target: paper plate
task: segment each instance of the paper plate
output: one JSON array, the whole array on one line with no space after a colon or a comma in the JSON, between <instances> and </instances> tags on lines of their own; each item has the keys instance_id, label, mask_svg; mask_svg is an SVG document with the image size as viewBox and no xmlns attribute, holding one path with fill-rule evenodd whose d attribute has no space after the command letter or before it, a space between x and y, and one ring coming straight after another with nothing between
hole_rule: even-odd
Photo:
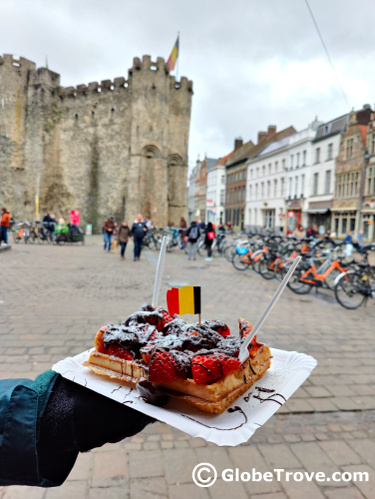
<instances>
[{"instance_id":1,"label":"paper plate","mask_svg":"<svg viewBox=\"0 0 375 499\"><path fill-rule=\"evenodd\" d=\"M89 358L90 350L84 352L74 357L69 357L57 363L51 368L66 378L123 404L127 404L132 408L170 425L194 437L200 437L221 446L236 446L249 440L256 430L266 422L304 382L317 364L316 360L312 357L302 353L271 349L273 357L270 367L261 379L256 382L245 394L241 396L223 413L219 415L210 415L188 406L181 401L171 400L163 407L157 407L144 402L137 391L128 387L125 383L95 374L88 368L81 365Z\"/></svg>"}]
</instances>

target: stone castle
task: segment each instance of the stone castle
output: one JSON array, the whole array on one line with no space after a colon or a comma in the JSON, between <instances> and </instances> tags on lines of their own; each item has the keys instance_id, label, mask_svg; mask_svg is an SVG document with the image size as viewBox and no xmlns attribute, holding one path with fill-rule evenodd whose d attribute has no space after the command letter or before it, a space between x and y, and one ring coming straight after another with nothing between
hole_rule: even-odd
<instances>
[{"instance_id":1,"label":"stone castle","mask_svg":"<svg viewBox=\"0 0 375 499\"><path fill-rule=\"evenodd\" d=\"M81 224L91 223L98 231L104 219L111 214L119 221L126 219L130 225L138 213L151 218L155 226L178 225L181 217L187 218L187 185L189 129L192 94L192 82L183 76L179 82L169 74L169 67L161 57L152 63L150 56L135 58L127 79L123 77L66 88L60 86L60 75L46 68L37 68L34 63L24 58L16 60L10 55L4 55L0 60L0 205L8 207L17 220L35 218L36 200L39 199L40 212L48 211L68 217L70 210L81 210Z\"/></svg>"}]
</instances>

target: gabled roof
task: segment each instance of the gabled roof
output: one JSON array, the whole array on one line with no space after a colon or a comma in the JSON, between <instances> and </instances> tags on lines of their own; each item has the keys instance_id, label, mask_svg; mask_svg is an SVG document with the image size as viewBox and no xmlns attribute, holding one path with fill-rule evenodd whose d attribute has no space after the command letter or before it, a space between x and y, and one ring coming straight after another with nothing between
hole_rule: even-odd
<instances>
[{"instance_id":1,"label":"gabled roof","mask_svg":"<svg viewBox=\"0 0 375 499\"><path fill-rule=\"evenodd\" d=\"M253 145L251 141L243 145L239 151L239 154L233 155L227 163L225 168L230 168L236 165L244 162L258 155L267 145L271 143L282 139L296 133L295 127L291 126L281 131L265 137L260 140L258 144ZM251 146L247 145L251 143Z\"/></svg>"},{"instance_id":2,"label":"gabled roof","mask_svg":"<svg viewBox=\"0 0 375 499\"><path fill-rule=\"evenodd\" d=\"M210 158L205 158L205 159L207 163L207 171L211 170L217 163L218 161L218 159Z\"/></svg>"},{"instance_id":3,"label":"gabled roof","mask_svg":"<svg viewBox=\"0 0 375 499\"><path fill-rule=\"evenodd\" d=\"M314 140L311 142L317 142L340 133L344 132L348 126L349 122L349 113L339 117L335 119L325 123L319 126Z\"/></svg>"}]
</instances>

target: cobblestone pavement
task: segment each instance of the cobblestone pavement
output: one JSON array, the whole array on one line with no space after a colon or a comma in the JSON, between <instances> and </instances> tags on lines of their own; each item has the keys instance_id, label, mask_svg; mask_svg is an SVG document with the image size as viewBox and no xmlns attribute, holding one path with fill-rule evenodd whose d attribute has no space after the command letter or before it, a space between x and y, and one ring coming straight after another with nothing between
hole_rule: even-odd
<instances>
[{"instance_id":1,"label":"cobblestone pavement","mask_svg":"<svg viewBox=\"0 0 375 499\"><path fill-rule=\"evenodd\" d=\"M80 456L67 482L59 488L47 490L27 487L8 487L0 489L0 499L21 498L146 498L150 497L187 498L226 498L231 495L241 498L277 499L288 498L340 499L375 498L375 443L374 439L375 401L374 335L375 313L374 303L355 311L347 311L336 304L328 292L298 296L286 290L262 330L262 339L274 347L308 353L318 359L318 365L309 378L287 403L247 443L235 448L222 448L188 436L162 423L152 424L140 434L117 444L109 445ZM125 261L120 261L119 255L103 253L100 236L92 236L84 245L58 247L19 244L0 254L2 283L0 293L1 377L34 377L57 361L91 347L98 326L123 319L146 301L151 300L157 254L145 250L140 262L133 262L130 243ZM161 298L171 285L194 284L202 286L203 318L220 318L235 329L237 317L243 316L254 323L277 286L276 281L266 281L250 271L239 272L222 259L206 262L201 258L191 262L179 250L167 256ZM192 470L200 461L215 465L220 475L225 468L238 468L242 471L268 471L280 468L291 471L368 472L371 481L319 482L315 480L294 481L226 482L219 478L212 488L200 488L192 482Z\"/></svg>"}]
</instances>

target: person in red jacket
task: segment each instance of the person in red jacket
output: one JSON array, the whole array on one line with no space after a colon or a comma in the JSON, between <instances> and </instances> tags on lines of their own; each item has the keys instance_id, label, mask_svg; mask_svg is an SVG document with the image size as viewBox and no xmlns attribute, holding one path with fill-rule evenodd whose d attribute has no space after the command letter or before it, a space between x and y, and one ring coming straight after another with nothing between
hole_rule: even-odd
<instances>
[{"instance_id":1,"label":"person in red jacket","mask_svg":"<svg viewBox=\"0 0 375 499\"><path fill-rule=\"evenodd\" d=\"M8 243L8 231L10 224L10 213L4 206L1 210L1 215L2 213L0 225L1 225L1 235L5 245L9 244Z\"/></svg>"}]
</instances>

